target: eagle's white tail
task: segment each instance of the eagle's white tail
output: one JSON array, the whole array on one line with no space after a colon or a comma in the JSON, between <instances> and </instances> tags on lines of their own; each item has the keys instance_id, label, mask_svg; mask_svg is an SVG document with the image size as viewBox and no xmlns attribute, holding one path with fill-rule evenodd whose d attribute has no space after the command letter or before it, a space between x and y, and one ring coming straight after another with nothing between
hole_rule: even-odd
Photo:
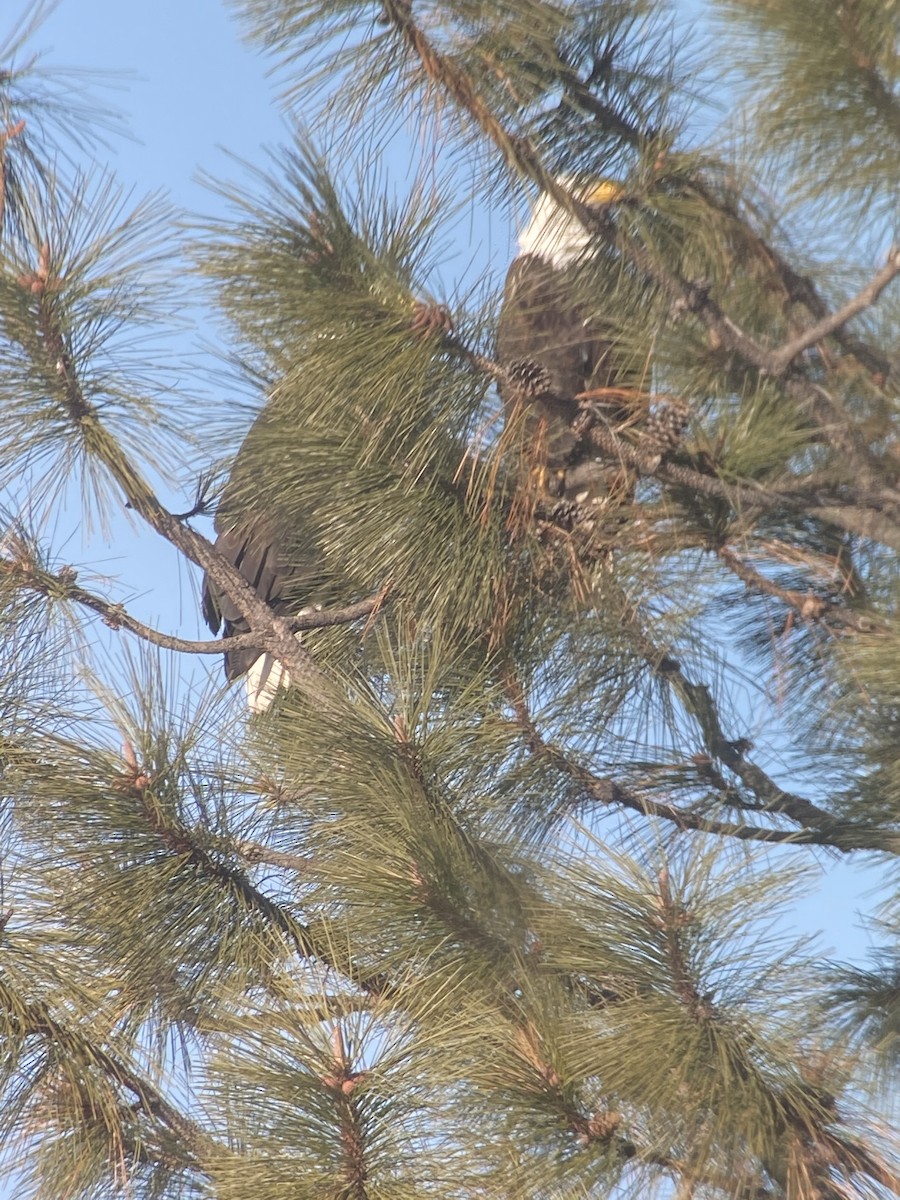
<instances>
[{"instance_id":1,"label":"eagle's white tail","mask_svg":"<svg viewBox=\"0 0 900 1200\"><path fill-rule=\"evenodd\" d=\"M245 676L245 680L248 708L254 714L264 713L268 710L279 688L291 685L289 673L276 658L266 652L254 661Z\"/></svg>"},{"instance_id":2,"label":"eagle's white tail","mask_svg":"<svg viewBox=\"0 0 900 1200\"><path fill-rule=\"evenodd\" d=\"M264 653L250 667L245 677L245 682L248 707L251 713L260 714L268 711L279 689L290 687L291 679L288 671L272 654ZM301 616L321 609L321 604L301 609L296 615ZM301 631L294 634L298 642L301 641Z\"/></svg>"}]
</instances>

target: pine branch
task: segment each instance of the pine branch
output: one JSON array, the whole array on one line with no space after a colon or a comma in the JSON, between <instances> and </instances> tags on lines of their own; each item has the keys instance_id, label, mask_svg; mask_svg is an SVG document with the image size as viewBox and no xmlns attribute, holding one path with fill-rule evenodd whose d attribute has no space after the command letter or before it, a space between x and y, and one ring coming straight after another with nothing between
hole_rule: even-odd
<instances>
[{"instance_id":1,"label":"pine branch","mask_svg":"<svg viewBox=\"0 0 900 1200\"><path fill-rule=\"evenodd\" d=\"M650 128L641 129L625 118L610 105L601 100L576 73L568 69L559 69L559 80L569 104L590 114L602 129L613 133L630 146L637 147L654 141L658 135L658 130Z\"/></svg>"},{"instance_id":2,"label":"pine branch","mask_svg":"<svg viewBox=\"0 0 900 1200\"><path fill-rule=\"evenodd\" d=\"M665 459L632 446L608 428L594 424L583 435L610 460L637 468L641 475L726 502L736 511L772 510L783 509L801 514L811 514L848 531L900 552L900 521L867 506L868 496L854 495L851 502L829 494L810 481L800 481L795 488L772 488L746 481L732 482ZM871 504L879 502L872 496Z\"/></svg>"},{"instance_id":3,"label":"pine branch","mask_svg":"<svg viewBox=\"0 0 900 1200\"><path fill-rule=\"evenodd\" d=\"M726 737L715 700L707 684L693 682L685 676L680 662L647 643L645 647L647 662L676 693L695 720L706 750L713 760L720 761L747 786L765 811L779 813L788 817L806 830L820 832L827 837L829 829L837 824L828 813L804 798L784 791L763 771L745 757L750 744L744 738L730 739Z\"/></svg>"},{"instance_id":4,"label":"pine branch","mask_svg":"<svg viewBox=\"0 0 900 1200\"><path fill-rule=\"evenodd\" d=\"M830 319L828 307L810 278L799 273L772 244L760 235L743 217L736 204L718 194L701 179L696 178L691 181L691 186L710 207L723 214L741 230L741 236L747 239L748 244L779 280L789 302L804 306L818 323ZM855 357L873 377L884 383L892 373L894 365L884 354L845 329L841 324L830 330L830 334L846 353Z\"/></svg>"},{"instance_id":5,"label":"pine branch","mask_svg":"<svg viewBox=\"0 0 900 1200\"><path fill-rule=\"evenodd\" d=\"M205 1174L205 1163L215 1161L222 1148L202 1127L175 1108L149 1080L119 1057L71 1025L63 1025L51 1015L48 1007L40 1001L24 1001L22 997L11 995L7 987L0 983L0 994L9 1035L23 1038L38 1037L49 1042L61 1053L75 1056L79 1061L99 1069L118 1086L123 1087L131 1094L138 1109L149 1117L164 1124L184 1147L191 1168Z\"/></svg>"},{"instance_id":6,"label":"pine branch","mask_svg":"<svg viewBox=\"0 0 900 1200\"><path fill-rule=\"evenodd\" d=\"M822 521L832 524L848 533L893 550L900 551L900 537L897 520L874 509L858 503L840 503L821 495L809 509L810 513Z\"/></svg>"},{"instance_id":7,"label":"pine branch","mask_svg":"<svg viewBox=\"0 0 900 1200\"><path fill-rule=\"evenodd\" d=\"M295 685L309 690L321 701L336 694L323 671L293 635L289 622L275 615L234 566L218 553L208 540L180 521L162 505L152 490L103 425L97 412L84 396L64 332L58 321L56 308L49 300L54 288L50 275L50 250L46 242L41 251L39 266L32 279L24 281L37 298L38 324L45 350L62 385L64 404L73 425L85 437L90 452L101 461L123 491L128 505L159 534L205 571L214 585L236 605L257 635L256 646L275 655L287 668Z\"/></svg>"},{"instance_id":8,"label":"pine branch","mask_svg":"<svg viewBox=\"0 0 900 1200\"><path fill-rule=\"evenodd\" d=\"M861 1174L889 1189L897 1189L898 1177L885 1162L857 1140L832 1132L828 1125L843 1125L834 1095L807 1077L813 1072L801 1071L800 1085L785 1091L765 1082L755 1061L755 1035L748 1030L731 1025L727 1016L714 1005L711 995L701 994L683 935L695 919L691 910L672 896L667 870L663 869L658 879L658 916L656 926L661 936L674 992L694 1023L715 1027L719 1038L723 1036L730 1042L729 1067L742 1081L769 1092L776 1124L787 1151L796 1150L803 1160L809 1179L826 1186L831 1171L835 1168L848 1174ZM784 1184L776 1163L764 1161L761 1165Z\"/></svg>"},{"instance_id":9,"label":"pine branch","mask_svg":"<svg viewBox=\"0 0 900 1200\"><path fill-rule=\"evenodd\" d=\"M510 134L496 117L470 77L454 60L440 53L414 19L411 0L382 0L384 18L397 32L409 52L417 58L430 81L448 94L461 111L469 116L499 151L508 165L520 175L533 181L566 211L585 212L584 208L558 180L544 168L539 153L533 143L527 138Z\"/></svg>"},{"instance_id":10,"label":"pine branch","mask_svg":"<svg viewBox=\"0 0 900 1200\"><path fill-rule=\"evenodd\" d=\"M511 704L516 715L516 723L530 752L545 761L577 785L585 797L604 806L616 806L636 812L643 816L653 816L672 824L680 831L694 831L743 840L758 841L773 844L801 844L831 846L847 852L849 848L831 840L828 835L807 829L795 832L709 819L671 803L658 801L629 789L609 776L600 776L573 760L558 746L545 740L530 715L521 689L511 681L508 685ZM884 848L879 841L878 848Z\"/></svg>"},{"instance_id":11,"label":"pine branch","mask_svg":"<svg viewBox=\"0 0 900 1200\"><path fill-rule=\"evenodd\" d=\"M535 1091L548 1100L568 1130L574 1134L580 1146L603 1145L609 1148L619 1163L623 1164L635 1158L640 1152L634 1142L620 1132L623 1122L622 1116L612 1109L602 1108L587 1114L570 1096L559 1073L544 1051L540 1034L532 1022L525 1017L517 1022L513 1037L517 1053L536 1078L533 1085ZM660 1156L653 1159L656 1164L672 1170L675 1164L670 1159Z\"/></svg>"},{"instance_id":12,"label":"pine branch","mask_svg":"<svg viewBox=\"0 0 900 1200\"><path fill-rule=\"evenodd\" d=\"M141 622L128 613L122 604L107 601L76 584L76 572L68 566L56 573L44 570L30 559L20 557L16 560L0 558L0 575L10 579L15 585L53 599L71 601L97 613L106 625L115 630L123 628L150 644L184 653L201 655L221 654L234 650L261 646L260 635L254 632L213 639L193 640L166 634ZM350 605L306 613L286 619L285 623L292 632L350 624L377 614L384 605L386 590L382 588L376 595Z\"/></svg>"},{"instance_id":13,"label":"pine branch","mask_svg":"<svg viewBox=\"0 0 900 1200\"><path fill-rule=\"evenodd\" d=\"M745 364L764 377L777 377L785 372L776 370L778 363L774 352L768 350L747 334L715 301L707 284L684 279L655 259L632 239L616 241L608 220L598 221L597 217L588 211L585 228L603 236L612 247L619 250L642 274L670 298L674 311L692 313L703 322L718 346L737 355ZM783 380L785 390L813 420L825 441L857 467L866 485L885 474L888 464L884 458L872 454L859 432L838 409L836 402L825 390L798 372ZM899 495L892 490L883 489L876 502L896 505ZM895 474L892 465L889 474Z\"/></svg>"},{"instance_id":14,"label":"pine branch","mask_svg":"<svg viewBox=\"0 0 900 1200\"><path fill-rule=\"evenodd\" d=\"M166 814L153 793L153 780L134 763L129 763L124 781L139 800L151 829L155 831L168 852L182 858L202 875L241 899L242 908L255 913L287 939L302 959L322 963L368 994L381 995L389 988L389 982L383 974L362 971L350 960L337 962L326 939L316 935L310 928L252 883L244 873L196 842L192 831Z\"/></svg>"},{"instance_id":15,"label":"pine branch","mask_svg":"<svg viewBox=\"0 0 900 1200\"><path fill-rule=\"evenodd\" d=\"M345 1184L340 1191L341 1200L368 1200L369 1194L366 1187L368 1176L365 1153L364 1133L358 1102L354 1095L357 1085L362 1077L362 1073L353 1071L347 1056L340 1024L335 1022L332 1033L332 1040L334 1051L334 1068L322 1081L333 1095L340 1128L340 1139L345 1161L344 1170Z\"/></svg>"},{"instance_id":16,"label":"pine branch","mask_svg":"<svg viewBox=\"0 0 900 1200\"><path fill-rule=\"evenodd\" d=\"M683 940L683 931L693 918L683 905L674 901L669 884L668 872L663 868L658 877L658 911L657 928L663 939L666 960L671 974L674 991L695 1022L702 1023L713 1019L715 1014L710 1000L706 995L701 995L695 982Z\"/></svg>"},{"instance_id":17,"label":"pine branch","mask_svg":"<svg viewBox=\"0 0 900 1200\"><path fill-rule=\"evenodd\" d=\"M900 855L900 836L890 830L880 830L839 819L805 798L780 788L765 772L746 756L751 744L744 738L729 739L725 734L717 704L709 686L689 680L677 659L654 645L643 629L635 624L629 631L639 651L656 675L671 687L695 721L710 759L726 766L756 799L751 806L734 791L729 791L729 803L734 807L784 816L801 828L778 837L761 837L756 840L783 841L798 844L828 846L845 853L866 849ZM734 831L730 836L743 837L748 836Z\"/></svg>"}]
</instances>

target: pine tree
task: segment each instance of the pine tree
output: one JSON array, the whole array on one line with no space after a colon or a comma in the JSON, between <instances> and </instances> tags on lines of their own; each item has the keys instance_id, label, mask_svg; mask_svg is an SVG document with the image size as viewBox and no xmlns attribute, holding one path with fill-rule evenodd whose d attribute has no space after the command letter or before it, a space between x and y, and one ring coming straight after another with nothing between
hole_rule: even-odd
<instances>
[{"instance_id":1,"label":"pine tree","mask_svg":"<svg viewBox=\"0 0 900 1200\"><path fill-rule=\"evenodd\" d=\"M896 436L900 254L888 244L900 169L897 5L880 0L714 0L720 74L698 80L690 55L691 11L643 0L241 0L245 32L278 63L297 137L247 190L225 186L233 216L193 231L189 261L229 328L232 382L264 409L222 490L248 416L221 418L223 462L211 463L187 437L198 408L162 385L149 337L180 302L185 249L158 199L129 209L110 180L81 173L105 125L31 67L0 71L0 475L7 514L2 545L3 903L0 915L1 1113L5 1161L30 1196L213 1196L224 1200L644 1196L819 1200L891 1194L900 1184L889 1118L900 1043L900 902L884 904L871 963L845 968L786 938L776 919L826 857L882 862L889 885L900 848L899 444ZM571 274L573 295L607 330L617 385L581 398L576 431L610 485L589 516L548 488L522 378L496 357L499 279L453 274L471 213L519 214L542 193L579 223L590 245ZM237 689L186 687L188 665L215 663L223 645L143 626L109 586L66 563L45 518L79 490L93 519L129 513L199 568L251 629L229 645L269 650L290 672L268 712L248 719ZM215 504L278 521L310 567L304 615L276 614L206 536ZM379 150L406 146L413 180L390 177ZM729 118L702 106L703 87L735 104ZM201 482L178 513L172 480ZM600 208L583 203L586 185L608 185ZM116 648L96 650L98 617Z\"/></svg>"}]
</instances>

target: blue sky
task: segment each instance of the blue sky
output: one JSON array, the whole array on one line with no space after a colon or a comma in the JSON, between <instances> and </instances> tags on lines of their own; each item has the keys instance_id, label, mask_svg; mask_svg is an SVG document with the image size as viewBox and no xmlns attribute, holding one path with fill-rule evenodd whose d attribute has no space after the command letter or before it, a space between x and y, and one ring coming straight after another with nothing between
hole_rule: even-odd
<instances>
[{"instance_id":1,"label":"blue sky","mask_svg":"<svg viewBox=\"0 0 900 1200\"><path fill-rule=\"evenodd\" d=\"M279 139L283 127L261 59L242 46L235 23L219 0L157 0L152 4L124 4L111 0L62 0L31 40L35 50L46 50L46 63L88 68L109 74L112 87L101 92L126 116L136 141L118 142L110 162L123 181L145 191L163 186L180 206L208 209L211 198L196 181L197 169L224 170L227 161L221 147L251 161L261 161L260 146Z\"/></svg>"}]
</instances>

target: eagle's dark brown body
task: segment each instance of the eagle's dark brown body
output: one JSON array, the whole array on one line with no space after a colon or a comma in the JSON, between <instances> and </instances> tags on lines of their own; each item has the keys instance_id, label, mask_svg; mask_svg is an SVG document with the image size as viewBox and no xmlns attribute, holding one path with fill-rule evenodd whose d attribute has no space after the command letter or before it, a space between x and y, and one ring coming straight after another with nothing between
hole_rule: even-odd
<instances>
[{"instance_id":1,"label":"eagle's dark brown body","mask_svg":"<svg viewBox=\"0 0 900 1200\"><path fill-rule=\"evenodd\" d=\"M577 395L592 388L611 386L612 370L609 339L603 335L598 323L585 318L584 305L571 299L571 289L566 287L566 274L536 255L528 254L515 258L508 271L498 329L497 350L501 365L523 360L539 363L545 373L551 394L559 400L561 415L572 419L577 411Z\"/></svg>"},{"instance_id":2,"label":"eagle's dark brown body","mask_svg":"<svg viewBox=\"0 0 900 1200\"><path fill-rule=\"evenodd\" d=\"M500 389L508 421L518 412L531 466L546 476L546 483L555 494L565 496L582 493L591 474L592 452L572 427L580 411L579 396L586 392L615 386L616 378L609 339L600 320L586 314L586 305L573 281L574 262L536 252L520 253L508 270L496 344L497 358L505 373ZM574 243L566 249L572 259L582 248ZM600 486L602 471L597 465L595 485ZM560 213L560 220L571 221L567 215Z\"/></svg>"}]
</instances>

